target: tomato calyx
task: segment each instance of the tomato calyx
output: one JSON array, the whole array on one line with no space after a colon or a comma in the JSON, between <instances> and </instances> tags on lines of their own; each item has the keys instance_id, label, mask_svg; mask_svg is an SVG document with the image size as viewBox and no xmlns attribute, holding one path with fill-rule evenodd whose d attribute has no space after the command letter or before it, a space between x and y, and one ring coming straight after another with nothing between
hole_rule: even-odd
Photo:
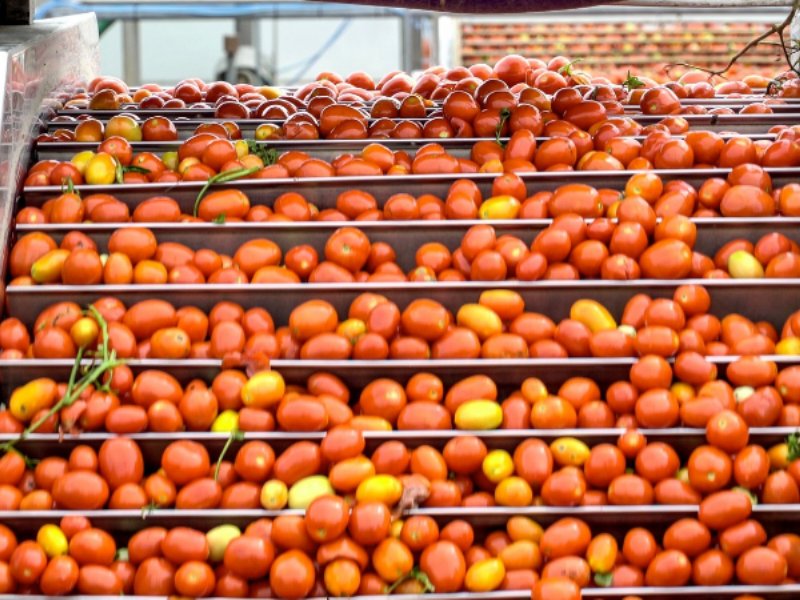
<instances>
[{"instance_id":1,"label":"tomato calyx","mask_svg":"<svg viewBox=\"0 0 800 600\"><path fill-rule=\"evenodd\" d=\"M630 69L627 72L626 79L622 82L622 87L630 91L644 86L646 84L635 75L631 74Z\"/></svg>"},{"instance_id":2,"label":"tomato calyx","mask_svg":"<svg viewBox=\"0 0 800 600\"><path fill-rule=\"evenodd\" d=\"M435 593L435 587L430 580L428 576L417 567L415 567L405 575L401 577L390 586L386 592L388 594L393 593L400 585L409 580L413 579L418 581L423 586L423 593Z\"/></svg>"},{"instance_id":3,"label":"tomato calyx","mask_svg":"<svg viewBox=\"0 0 800 600\"><path fill-rule=\"evenodd\" d=\"M613 577L612 573L608 572L609 573L595 573L593 580L595 584L599 587L610 587L613 581Z\"/></svg>"}]
</instances>

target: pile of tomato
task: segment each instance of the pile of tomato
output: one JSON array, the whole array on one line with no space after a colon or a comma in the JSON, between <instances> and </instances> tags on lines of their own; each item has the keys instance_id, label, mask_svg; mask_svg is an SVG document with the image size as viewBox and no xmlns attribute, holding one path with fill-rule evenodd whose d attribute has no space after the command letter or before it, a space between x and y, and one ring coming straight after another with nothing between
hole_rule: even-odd
<instances>
[{"instance_id":1,"label":"pile of tomato","mask_svg":"<svg viewBox=\"0 0 800 600\"><path fill-rule=\"evenodd\" d=\"M718 317L711 311L711 296L704 286L689 284L677 287L672 298L654 298L642 293L629 296L618 322L605 306L594 300L583 298L571 303L567 317L557 320L529 308L520 292L507 289L488 289L478 293L477 302L444 304L436 299L417 297L401 310L397 303L379 293L363 292L350 303L344 320L331 302L320 299L308 300L291 309L285 321L276 324L270 312L261 307L247 309L232 301L219 301L206 312L195 306L176 307L166 300L146 299L127 307L119 299L105 296L91 305L105 319L107 345L119 358L196 359L260 354L270 359L333 360L382 360L503 359L592 357L615 358L653 355L667 358L677 355L676 368L681 368L685 356L797 354L800 343L800 310L791 313L783 322L753 321L736 312ZM0 350L4 359L72 359L80 350L94 347L101 338L101 330L93 317L84 315L78 303L66 301L51 305L36 317L30 330L15 316L0 322Z\"/></svg>"},{"instance_id":2,"label":"pile of tomato","mask_svg":"<svg viewBox=\"0 0 800 600\"><path fill-rule=\"evenodd\" d=\"M667 84L631 77L621 86L580 71L563 56L547 62L510 55L491 66L427 70L419 76L326 73L297 91L187 79L170 88L99 78L71 98L38 141L38 156L24 179L8 260L9 307L0 323L0 370L21 368L0 415L0 594L301 598L469 592L488 598L501 590L537 600L580 600L583 589L631 588L630 600L684 586L720 586L720 596L756 600L742 585L786 594L800 577L800 537L790 531L800 489L800 370L800 309L791 295L732 308L728 294L757 289L759 278L800 279L800 248L790 220L800 215L800 185L787 168L800 166L800 128L790 110L800 90L797 76L782 73L778 92L765 76L716 82L695 71ZM758 135L719 130L727 115L757 122ZM78 142L71 160L50 159L51 142ZM193 298L166 284L209 284ZM367 221L404 221L400 232ZM94 187L138 183L142 189Z\"/></svg>"}]
</instances>

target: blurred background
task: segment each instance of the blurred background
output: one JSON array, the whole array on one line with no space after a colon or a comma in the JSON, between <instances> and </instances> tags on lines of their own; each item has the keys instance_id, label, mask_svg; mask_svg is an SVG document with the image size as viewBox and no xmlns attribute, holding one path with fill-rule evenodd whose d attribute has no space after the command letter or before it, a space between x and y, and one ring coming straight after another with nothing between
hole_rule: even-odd
<instances>
[{"instance_id":1,"label":"blurred background","mask_svg":"<svg viewBox=\"0 0 800 600\"><path fill-rule=\"evenodd\" d=\"M316 2L220 2L205 0L163 2L152 0L39 0L37 16L42 17L92 10L97 13L101 32L101 72L123 78L132 85L148 82L173 83L188 72L202 78L295 86L310 80L323 70L346 74L359 68L377 77L393 69L416 71L432 65L491 63L508 52L546 59L560 54L580 61L580 70L601 71L617 81L623 81L628 71L663 80L665 66L691 55L696 64L709 68L721 67L747 41L784 17L787 9L762 7L706 10L653 7L612 6L521 16L496 15L455 17L417 11ZM779 47L765 43L749 51L731 72L732 76L780 70L781 58Z\"/></svg>"}]
</instances>

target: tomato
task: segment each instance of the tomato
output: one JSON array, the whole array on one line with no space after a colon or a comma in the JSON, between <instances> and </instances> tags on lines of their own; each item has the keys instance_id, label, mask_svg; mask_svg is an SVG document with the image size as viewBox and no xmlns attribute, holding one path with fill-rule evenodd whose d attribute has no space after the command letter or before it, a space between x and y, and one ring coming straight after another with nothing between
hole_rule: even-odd
<instances>
[{"instance_id":1,"label":"tomato","mask_svg":"<svg viewBox=\"0 0 800 600\"><path fill-rule=\"evenodd\" d=\"M296 598L308 596L314 586L315 578L315 572L313 564L306 554L298 550L290 550L276 557L270 568L269 579L272 591L278 598Z\"/></svg>"},{"instance_id":2,"label":"tomato","mask_svg":"<svg viewBox=\"0 0 800 600\"><path fill-rule=\"evenodd\" d=\"M752 503L747 493L740 491L720 491L707 496L700 504L698 519L710 528L720 531L745 520L749 517L752 511Z\"/></svg>"},{"instance_id":3,"label":"tomato","mask_svg":"<svg viewBox=\"0 0 800 600\"><path fill-rule=\"evenodd\" d=\"M319 543L332 541L342 535L347 528L349 517L349 508L343 499L337 496L325 495L313 500L306 510L305 521L307 532L312 539Z\"/></svg>"},{"instance_id":4,"label":"tomato","mask_svg":"<svg viewBox=\"0 0 800 600\"><path fill-rule=\"evenodd\" d=\"M466 572L466 563L461 549L450 541L440 541L427 545L420 558L420 568L429 578L437 593L451 593L459 591L463 585Z\"/></svg>"},{"instance_id":5,"label":"tomato","mask_svg":"<svg viewBox=\"0 0 800 600\"><path fill-rule=\"evenodd\" d=\"M697 585L708 585L713 586L726 585L733 579L734 571L734 567L733 562L729 556L720 550L712 549L703 553L694 560L692 571L692 580Z\"/></svg>"},{"instance_id":6,"label":"tomato","mask_svg":"<svg viewBox=\"0 0 800 600\"><path fill-rule=\"evenodd\" d=\"M80 568L77 585L77 589L81 594L94 595L121 595L123 591L123 586L122 582L110 568L98 565L87 565Z\"/></svg>"},{"instance_id":7,"label":"tomato","mask_svg":"<svg viewBox=\"0 0 800 600\"><path fill-rule=\"evenodd\" d=\"M570 555L583 556L591 540L591 531L586 523L576 518L566 517L554 523L545 530L539 544L543 555L548 559L554 559Z\"/></svg>"},{"instance_id":8,"label":"tomato","mask_svg":"<svg viewBox=\"0 0 800 600\"><path fill-rule=\"evenodd\" d=\"M125 483L138 483L142 479L144 471L143 457L137 443L127 438L114 438L103 443L98 454L98 464L100 472L109 485L112 491Z\"/></svg>"},{"instance_id":9,"label":"tomato","mask_svg":"<svg viewBox=\"0 0 800 600\"><path fill-rule=\"evenodd\" d=\"M565 577L553 577L542 579L535 584L532 591L532 600L580 600L581 596L581 589L578 584L572 580Z\"/></svg>"},{"instance_id":10,"label":"tomato","mask_svg":"<svg viewBox=\"0 0 800 600\"><path fill-rule=\"evenodd\" d=\"M348 526L348 531L355 541L364 546L375 545L388 535L391 524L391 516L385 504L375 501L370 502L361 502L353 507Z\"/></svg>"},{"instance_id":11,"label":"tomato","mask_svg":"<svg viewBox=\"0 0 800 600\"><path fill-rule=\"evenodd\" d=\"M665 550L678 550L684 553L688 558L693 559L708 549L711 543L711 535L707 527L695 519L691 518L684 518L673 523L665 532L663 541Z\"/></svg>"},{"instance_id":12,"label":"tomato","mask_svg":"<svg viewBox=\"0 0 800 600\"><path fill-rule=\"evenodd\" d=\"M301 441L293 444L284 450L274 463L273 468L273 476L291 486L298 481L306 477L316 474L319 470L321 463L321 456L318 444L305 441Z\"/></svg>"},{"instance_id":13,"label":"tomato","mask_svg":"<svg viewBox=\"0 0 800 600\"><path fill-rule=\"evenodd\" d=\"M95 528L89 528L80 531L73 536L69 542L69 553L81 566L89 564L96 564L105 566L109 566L113 563L116 552L116 544L111 536L103 530Z\"/></svg>"},{"instance_id":14,"label":"tomato","mask_svg":"<svg viewBox=\"0 0 800 600\"><path fill-rule=\"evenodd\" d=\"M178 593L184 596L195 597L199 597L208 596L212 594L215 588L216 580L215 574L209 565L203 562L195 561L190 561L181 565L177 570L175 574L175 588Z\"/></svg>"},{"instance_id":15,"label":"tomato","mask_svg":"<svg viewBox=\"0 0 800 600\"><path fill-rule=\"evenodd\" d=\"M645 575L645 581L648 586L682 586L687 584L691 576L692 570L692 566L691 562L684 553L677 550L665 550L657 554L647 568Z\"/></svg>"},{"instance_id":16,"label":"tomato","mask_svg":"<svg viewBox=\"0 0 800 600\"><path fill-rule=\"evenodd\" d=\"M208 473L210 466L210 461L207 450L201 444L188 440L180 440L171 443L163 452L161 463L162 468L169 479L178 485L182 485L204 476Z\"/></svg>"},{"instance_id":17,"label":"tomato","mask_svg":"<svg viewBox=\"0 0 800 600\"><path fill-rule=\"evenodd\" d=\"M53 500L62 507L72 510L94 510L102 508L108 499L109 491L106 481L94 472L90 471L72 471L61 476L55 480L52 490Z\"/></svg>"},{"instance_id":18,"label":"tomato","mask_svg":"<svg viewBox=\"0 0 800 600\"><path fill-rule=\"evenodd\" d=\"M328 593L336 597L351 597L357 593L361 582L361 573L359 567L354 561L347 559L338 559L326 564L323 577L325 586Z\"/></svg>"},{"instance_id":19,"label":"tomato","mask_svg":"<svg viewBox=\"0 0 800 600\"><path fill-rule=\"evenodd\" d=\"M79 574L79 567L76 561L72 557L66 556L57 556L52 559L43 572L39 583L42 593L49 595L63 595L68 594L74 589L78 582Z\"/></svg>"},{"instance_id":20,"label":"tomato","mask_svg":"<svg viewBox=\"0 0 800 600\"><path fill-rule=\"evenodd\" d=\"M651 483L655 484L663 480L674 476L680 467L680 460L677 454L673 448L667 444L660 442L653 442L648 444L637 454L635 464L637 473Z\"/></svg>"},{"instance_id":21,"label":"tomato","mask_svg":"<svg viewBox=\"0 0 800 600\"><path fill-rule=\"evenodd\" d=\"M224 565L231 573L244 579L257 579L266 576L274 559L275 551L271 541L260 537L244 535L231 540L224 551Z\"/></svg>"},{"instance_id":22,"label":"tomato","mask_svg":"<svg viewBox=\"0 0 800 600\"><path fill-rule=\"evenodd\" d=\"M655 539L650 531L641 527L637 527L628 531L623 540L622 552L626 560L631 564L642 569L646 569L658 552L658 546Z\"/></svg>"},{"instance_id":23,"label":"tomato","mask_svg":"<svg viewBox=\"0 0 800 600\"><path fill-rule=\"evenodd\" d=\"M43 550L36 542L30 541L22 541L14 550L11 554L8 564L11 575L16 582L25 585L35 584L47 567L47 558Z\"/></svg>"},{"instance_id":24,"label":"tomato","mask_svg":"<svg viewBox=\"0 0 800 600\"><path fill-rule=\"evenodd\" d=\"M788 570L786 560L777 552L769 548L761 547L748 549L736 562L736 576L741 583L747 585L776 585L784 581Z\"/></svg>"}]
</instances>

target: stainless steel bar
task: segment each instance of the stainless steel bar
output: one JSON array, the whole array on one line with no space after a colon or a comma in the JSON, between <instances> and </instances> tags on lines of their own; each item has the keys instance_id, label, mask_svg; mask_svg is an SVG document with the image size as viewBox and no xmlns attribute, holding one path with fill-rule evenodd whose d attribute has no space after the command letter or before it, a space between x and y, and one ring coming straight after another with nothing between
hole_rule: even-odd
<instances>
[{"instance_id":1,"label":"stainless steel bar","mask_svg":"<svg viewBox=\"0 0 800 600\"><path fill-rule=\"evenodd\" d=\"M240 180L216 185L211 189L236 188L246 192L252 204L261 204L273 200L282 193L291 191L301 193L307 200L316 204L320 209L334 207L336 198L341 192L353 189L367 189L379 202L380 206L392 195L401 191L415 195L429 193L445 197L453 181L464 178L475 181L486 198L497 174L458 174L287 179ZM180 182L172 184L146 184L84 185L75 187L81 194L108 193L134 207L143 199L157 195L168 195L176 199L184 212L191 213L197 194L206 182ZM583 183L594 186L622 190L633 171L588 171L554 172L543 171L521 174L529 193L541 190L553 190L566 183ZM727 177L730 169L652 170L666 181L681 179L697 187L710 177ZM28 205L39 206L62 193L58 186L29 187L22 190L22 197ZM776 186L800 180L800 170L793 168L767 168Z\"/></svg>"},{"instance_id":2,"label":"stainless steel bar","mask_svg":"<svg viewBox=\"0 0 800 600\"><path fill-rule=\"evenodd\" d=\"M769 600L795 600L800 592L800 587L796 583L776 586L743 586L733 585L713 587L703 586L679 587L596 588L587 588L582 590L582 598L586 600L618 600L633 595L649 600L696 599L704 599L712 596L716 598L734 598L738 596L752 595ZM530 591L495 591L479 593L464 592L449 594L425 594L426 600L528 600L531 596ZM398 600L419 600L419 595L392 594ZM383 600L387 596L354 596L353 600ZM51 600L53 597L38 595L26 595L29 600ZM92 596L92 600L118 600L118 596L100 596ZM137 600L163 600L163 597L145 596L137 596ZM19 596L13 595L0 595L0 600L18 600ZM328 600L325 598L311 598L307 600Z\"/></svg>"},{"instance_id":3,"label":"stainless steel bar","mask_svg":"<svg viewBox=\"0 0 800 600\"><path fill-rule=\"evenodd\" d=\"M444 282L345 284L245 284L241 285L211 284L67 286L60 285L13 287L7 288L7 315L19 318L30 328L39 314L48 306L67 298L84 306L104 296L115 296L128 306L145 299L155 297L170 301L176 306L195 306L207 311L223 299L241 304L244 308L263 307L268 309L278 325L286 325L291 310L311 296L329 301L344 319L351 302L362 293L369 291L384 295L397 303L402 311L414 299L425 297L437 300L454 313L464 304L477 301L484 290L501 288L517 291L524 299L528 310L539 312L557 321L568 317L570 306L579 299L590 297L607 307L613 315L620 316L628 300L637 293L644 293L654 297L671 297L679 283L690 282L706 286L712 297L711 312L720 317L733 313L741 313L754 321L767 320L780 331L785 320L800 307L800 279L761 279L755 280L701 279L676 281L662 280L609 281L603 280L520 282ZM783 298L780 303L772 302L775 297Z\"/></svg>"},{"instance_id":4,"label":"stainless steel bar","mask_svg":"<svg viewBox=\"0 0 800 600\"><path fill-rule=\"evenodd\" d=\"M683 518L697 516L698 507L693 505L664 505L618 506L601 506L557 507L553 506L457 508L422 508L407 510L406 516L430 516L441 524L457 519L465 519L478 528L503 527L511 517L519 515L529 516L544 527L564 517L580 518L599 530L607 529L624 530L645 522L658 528ZM132 533L144 528L159 525L169 527L186 526L206 531L218 525L232 524L243 528L259 518L273 518L280 515L303 515L303 510L222 509L200 510L155 509L151 511L131 510L112 510L80 511L96 527L117 533ZM46 523L56 523L65 516L74 515L75 511L54 510L50 511L0 511L0 520L20 534L30 534ZM756 505L753 510L754 518L771 529L780 524L796 524L800 518L800 505ZM792 585L796 594L800 585Z\"/></svg>"}]
</instances>

